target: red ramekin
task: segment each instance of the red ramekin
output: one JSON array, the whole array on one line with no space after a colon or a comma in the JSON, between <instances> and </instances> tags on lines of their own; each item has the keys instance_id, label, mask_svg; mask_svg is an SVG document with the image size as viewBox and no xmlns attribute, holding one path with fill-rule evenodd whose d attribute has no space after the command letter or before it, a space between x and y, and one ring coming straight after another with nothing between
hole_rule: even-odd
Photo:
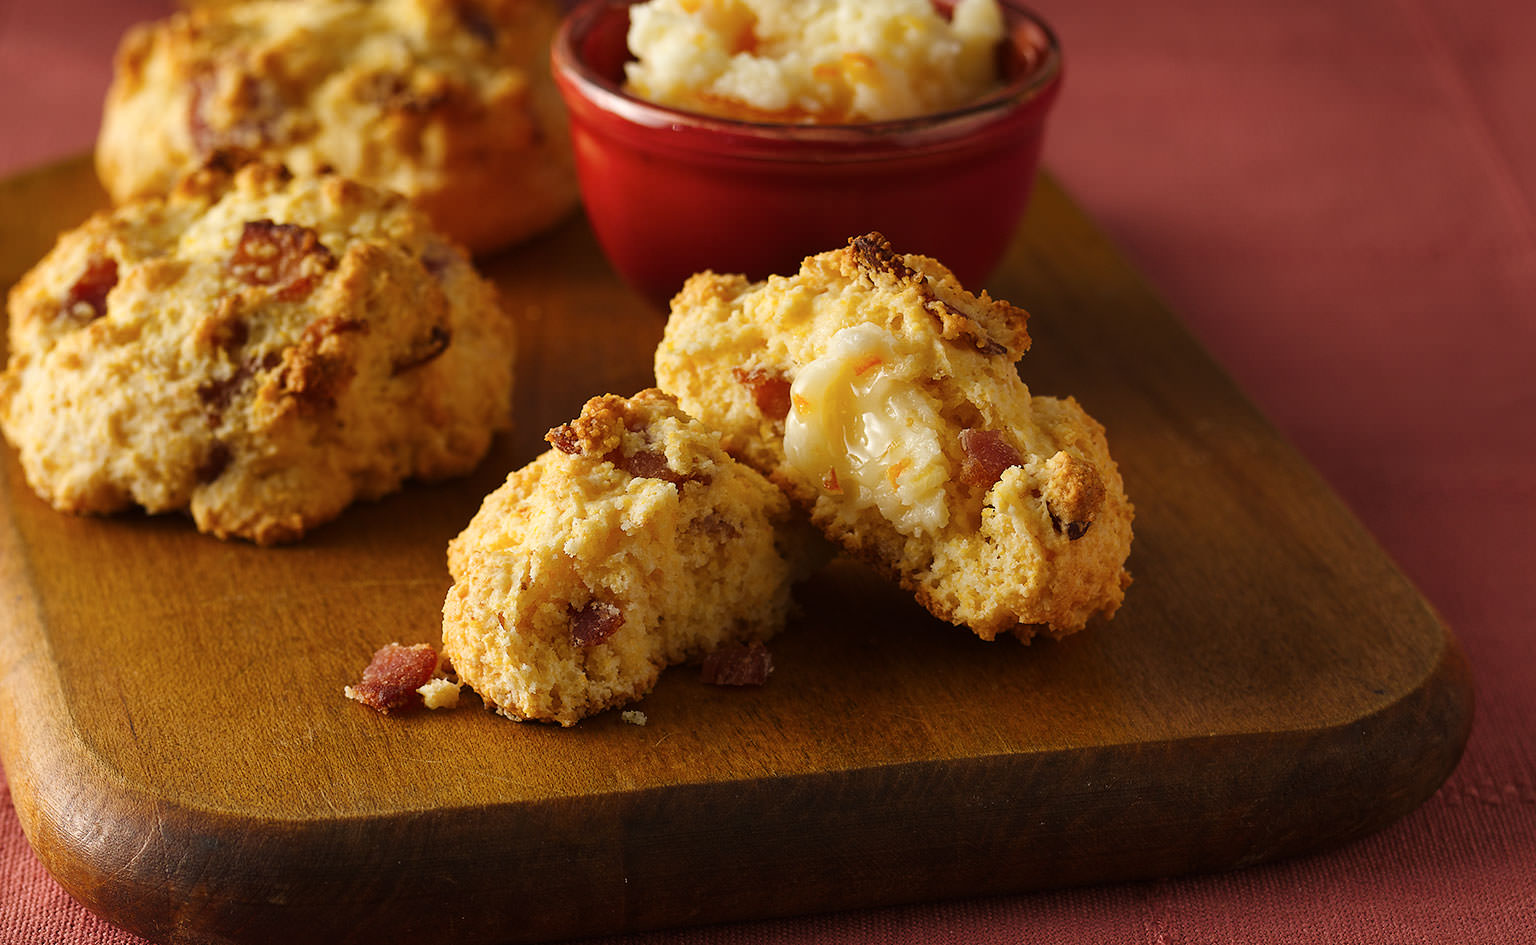
<instances>
[{"instance_id":1,"label":"red ramekin","mask_svg":"<svg viewBox=\"0 0 1536 945\"><path fill-rule=\"evenodd\" d=\"M904 120L835 125L802 125L734 120L681 111L645 101L622 91L624 64L627 60L628 0L586 0L569 14L553 41L552 68L567 105L584 206L600 244L616 271L640 293L662 305L697 270L744 274L754 279L795 272L804 256L840 247L851 237L878 229L900 250L938 258L973 290L994 270L1014 235L1032 190L1047 115L1059 90L1063 65L1058 41L1044 20L1011 0L1001 0L1010 35L998 55L1002 86L965 107Z\"/></svg>"}]
</instances>

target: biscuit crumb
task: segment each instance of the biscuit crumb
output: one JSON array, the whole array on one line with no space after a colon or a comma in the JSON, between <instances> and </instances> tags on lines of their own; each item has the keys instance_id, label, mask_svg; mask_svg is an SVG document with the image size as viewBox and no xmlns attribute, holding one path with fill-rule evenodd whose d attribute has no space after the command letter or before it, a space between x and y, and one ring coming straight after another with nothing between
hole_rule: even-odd
<instances>
[{"instance_id":1,"label":"biscuit crumb","mask_svg":"<svg viewBox=\"0 0 1536 945\"><path fill-rule=\"evenodd\" d=\"M625 710L621 712L621 720L628 724L644 727L648 721L648 717L643 711L635 710Z\"/></svg>"},{"instance_id":2,"label":"biscuit crumb","mask_svg":"<svg viewBox=\"0 0 1536 945\"><path fill-rule=\"evenodd\" d=\"M434 678L429 680L415 691L421 695L425 708L432 710L456 708L459 702L461 690L460 685L446 678Z\"/></svg>"}]
</instances>

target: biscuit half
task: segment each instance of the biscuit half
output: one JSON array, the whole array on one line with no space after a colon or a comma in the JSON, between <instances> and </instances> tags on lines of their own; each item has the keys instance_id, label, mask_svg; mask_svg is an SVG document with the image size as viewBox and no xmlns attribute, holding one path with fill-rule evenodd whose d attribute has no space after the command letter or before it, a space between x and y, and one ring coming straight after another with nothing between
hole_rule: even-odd
<instances>
[{"instance_id":1,"label":"biscuit half","mask_svg":"<svg viewBox=\"0 0 1536 945\"><path fill-rule=\"evenodd\" d=\"M703 657L726 645L762 641L781 629L790 606L790 587L814 562L786 498L761 475L725 454L717 435L683 413L669 394L649 389L628 399L610 394L589 400L578 418L549 432L550 450L514 473L487 498L465 530L449 544L448 563L454 582L444 604L443 647L460 678L503 716L570 725L603 709L627 704L650 692L666 666Z\"/></svg>"},{"instance_id":2,"label":"biscuit half","mask_svg":"<svg viewBox=\"0 0 1536 945\"><path fill-rule=\"evenodd\" d=\"M1056 637L1080 629L1095 615L1112 616L1123 600L1133 512L1103 430L1072 398L1033 397L1014 366L1029 345L1025 312L1009 303L968 293L942 265L928 257L898 254L878 232L851 240L846 248L807 258L796 275L752 283L740 276L701 273L691 278L676 297L654 365L659 386L674 393L684 408L721 432L727 449L772 478L831 540L892 576L938 618L969 627L985 640L1007 632L1025 640L1042 631Z\"/></svg>"}]
</instances>

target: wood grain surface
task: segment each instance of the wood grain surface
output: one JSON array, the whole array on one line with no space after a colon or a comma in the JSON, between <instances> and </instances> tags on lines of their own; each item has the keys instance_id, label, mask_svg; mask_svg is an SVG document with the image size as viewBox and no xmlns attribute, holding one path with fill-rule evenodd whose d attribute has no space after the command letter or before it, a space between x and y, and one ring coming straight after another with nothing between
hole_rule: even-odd
<instances>
[{"instance_id":1,"label":"wood grain surface","mask_svg":"<svg viewBox=\"0 0 1536 945\"><path fill-rule=\"evenodd\" d=\"M663 317L616 282L579 216L530 246L484 263L520 323L516 426L473 477L357 506L298 546L267 550L200 536L182 516L82 518L55 513L29 492L10 448L0 460L0 749L22 823L39 856L68 891L109 920L154 940L182 942L512 942L1225 869L1324 848L1377 830L1420 805L1455 767L1471 725L1472 691L1460 651L1435 614L1307 464L1277 435L1065 195L1047 178L991 291L1031 310L1034 347L1020 369L1036 393L1073 394L1105 425L1137 511L1132 586L1120 615L1059 643L984 642L935 620L858 565L836 561L798 591L802 613L772 645L777 672L761 690L709 688L692 666L671 669L643 704L645 727L607 713L568 730L499 719L469 696L457 711L383 718L341 696L381 643L438 641L447 543L505 474L538 454L546 428L574 416L587 396L646 387ZM0 281L8 285L102 198L83 159L0 183Z\"/></svg>"}]
</instances>

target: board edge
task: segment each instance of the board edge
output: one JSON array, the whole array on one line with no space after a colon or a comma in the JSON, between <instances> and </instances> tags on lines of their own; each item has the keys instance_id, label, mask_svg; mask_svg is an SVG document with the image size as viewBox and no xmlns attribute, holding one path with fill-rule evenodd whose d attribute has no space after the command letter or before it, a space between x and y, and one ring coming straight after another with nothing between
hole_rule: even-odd
<instances>
[{"instance_id":1,"label":"board edge","mask_svg":"<svg viewBox=\"0 0 1536 945\"><path fill-rule=\"evenodd\" d=\"M1384 829L1427 801L1456 768L1471 730L1474 700L1470 670L1454 638L1443 626L1443 648L1430 673L1404 696L1366 716L1317 729L889 765L755 781L697 784L505 805L297 823L194 810L148 796L94 756L75 733L13 749L4 757L23 828L46 868L72 897L109 922L151 940L180 942L361 941L406 933L417 943L531 942L1225 871L1331 849ZM383 875L404 856L420 866L372 887L353 878ZM19 693L12 685L0 700L0 723L14 723ZM1155 775L1130 785L1114 776L1131 762ZM1234 751L1255 763L1214 781ZM1108 859L1083 857L1079 850L1117 850ZM1302 803L1303 813L1277 814L1287 803ZM1295 758L1284 770L1267 758ZM1236 823L1214 814L1239 810ZM217 840L238 836L234 850Z\"/></svg>"}]
</instances>

